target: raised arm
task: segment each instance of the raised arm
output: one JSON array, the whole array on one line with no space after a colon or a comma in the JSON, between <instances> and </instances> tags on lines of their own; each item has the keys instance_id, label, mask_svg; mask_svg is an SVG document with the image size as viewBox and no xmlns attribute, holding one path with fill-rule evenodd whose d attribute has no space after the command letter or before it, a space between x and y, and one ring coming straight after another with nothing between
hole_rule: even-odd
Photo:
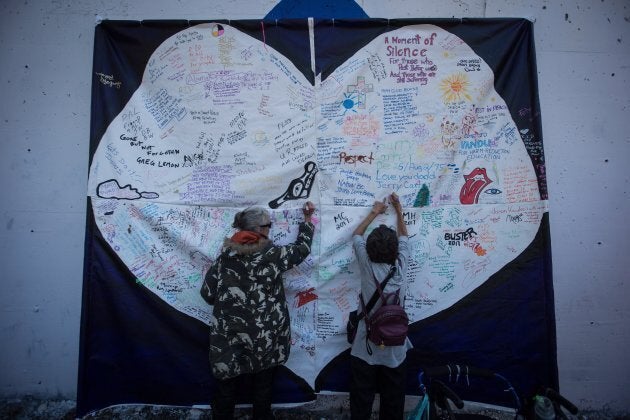
<instances>
[{"instance_id":1,"label":"raised arm","mask_svg":"<svg viewBox=\"0 0 630 420\"><path fill-rule=\"evenodd\" d=\"M304 221L308 223L312 223L312 215L316 209L314 204L310 201L307 201L303 207L302 210L304 217Z\"/></svg>"},{"instance_id":2,"label":"raised arm","mask_svg":"<svg viewBox=\"0 0 630 420\"><path fill-rule=\"evenodd\" d=\"M365 232L367 228L378 215L383 213L387 210L387 205L384 200L382 201L375 201L371 210L353 232L353 235L360 235L362 236Z\"/></svg>"},{"instance_id":3,"label":"raised arm","mask_svg":"<svg viewBox=\"0 0 630 420\"><path fill-rule=\"evenodd\" d=\"M390 196L390 202L395 210L397 218L397 230L398 236L408 236L406 225L405 225L402 213L402 207L397 194L393 192Z\"/></svg>"},{"instance_id":4,"label":"raised arm","mask_svg":"<svg viewBox=\"0 0 630 420\"><path fill-rule=\"evenodd\" d=\"M296 241L288 245L272 247L266 254L268 258L272 259L280 271L284 272L301 263L311 253L311 247L314 231L314 226L312 223L312 216L316 209L315 205L309 201L303 206L302 210L304 217L304 223L300 223Z\"/></svg>"}]
</instances>

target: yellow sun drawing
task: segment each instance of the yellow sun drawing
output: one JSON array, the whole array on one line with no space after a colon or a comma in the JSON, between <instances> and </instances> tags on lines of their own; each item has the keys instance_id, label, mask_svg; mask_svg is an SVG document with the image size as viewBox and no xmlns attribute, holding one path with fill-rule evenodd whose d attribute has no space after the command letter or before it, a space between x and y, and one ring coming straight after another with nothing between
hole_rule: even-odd
<instances>
[{"instance_id":1,"label":"yellow sun drawing","mask_svg":"<svg viewBox=\"0 0 630 420\"><path fill-rule=\"evenodd\" d=\"M468 92L469 83L467 75L462 73L458 73L447 77L441 81L440 88L442 91L442 97L445 102L451 102L465 98L468 100L472 100Z\"/></svg>"}]
</instances>

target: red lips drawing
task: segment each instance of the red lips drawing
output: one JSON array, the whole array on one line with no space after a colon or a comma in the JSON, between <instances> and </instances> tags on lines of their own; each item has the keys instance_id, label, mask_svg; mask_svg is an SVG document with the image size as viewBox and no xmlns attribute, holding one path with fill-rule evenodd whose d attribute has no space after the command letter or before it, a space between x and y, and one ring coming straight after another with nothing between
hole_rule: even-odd
<instances>
[{"instance_id":1,"label":"red lips drawing","mask_svg":"<svg viewBox=\"0 0 630 420\"><path fill-rule=\"evenodd\" d=\"M474 204L478 203L478 199L481 192L484 188L492 182L492 180L488 178L485 168L476 168L467 175L464 175L465 182L460 192L460 200L461 204Z\"/></svg>"}]
</instances>

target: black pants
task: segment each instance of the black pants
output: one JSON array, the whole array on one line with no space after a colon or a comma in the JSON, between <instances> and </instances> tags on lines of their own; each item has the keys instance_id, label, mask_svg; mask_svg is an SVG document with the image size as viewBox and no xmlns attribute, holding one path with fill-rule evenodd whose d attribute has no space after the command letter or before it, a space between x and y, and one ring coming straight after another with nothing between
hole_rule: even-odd
<instances>
[{"instance_id":1,"label":"black pants","mask_svg":"<svg viewBox=\"0 0 630 420\"><path fill-rule=\"evenodd\" d=\"M212 399L212 418L219 420L233 420L237 394L242 394L245 390L242 388L246 382L251 382L253 411L253 420L265 420L273 418L271 409L273 382L277 367L274 367L252 374L241 375L236 377L217 381L218 387Z\"/></svg>"},{"instance_id":2,"label":"black pants","mask_svg":"<svg viewBox=\"0 0 630 420\"><path fill-rule=\"evenodd\" d=\"M371 418L373 402L375 393L380 393L380 401L379 420L385 420L391 419L399 420L403 419L404 413L406 377L406 361L396 368L390 368L380 365L371 365L359 358L351 355L351 370L352 376L350 386L350 404L352 420L362 420Z\"/></svg>"}]
</instances>

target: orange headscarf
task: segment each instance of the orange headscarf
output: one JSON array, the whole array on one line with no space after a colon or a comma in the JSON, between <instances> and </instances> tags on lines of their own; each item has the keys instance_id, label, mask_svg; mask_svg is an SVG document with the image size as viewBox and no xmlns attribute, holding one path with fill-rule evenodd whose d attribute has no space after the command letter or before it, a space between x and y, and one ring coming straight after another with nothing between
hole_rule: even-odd
<instances>
[{"instance_id":1,"label":"orange headscarf","mask_svg":"<svg viewBox=\"0 0 630 420\"><path fill-rule=\"evenodd\" d=\"M254 244L258 242L261 238L267 238L266 236L260 233L252 231L240 231L232 235L231 240L239 244Z\"/></svg>"}]
</instances>

